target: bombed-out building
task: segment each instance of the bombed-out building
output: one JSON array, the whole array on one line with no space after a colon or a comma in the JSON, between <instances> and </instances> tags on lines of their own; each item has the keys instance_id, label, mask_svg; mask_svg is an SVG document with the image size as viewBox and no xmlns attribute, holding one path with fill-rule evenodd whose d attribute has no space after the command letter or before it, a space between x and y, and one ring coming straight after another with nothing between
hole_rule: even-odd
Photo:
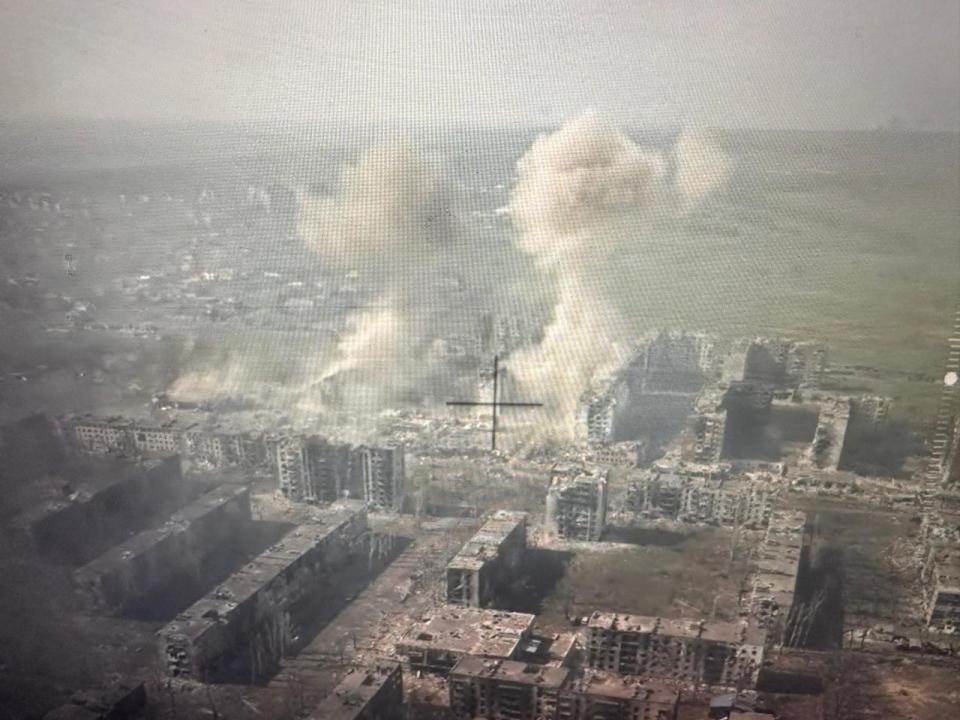
<instances>
[{"instance_id":1,"label":"bombed-out building","mask_svg":"<svg viewBox=\"0 0 960 720\"><path fill-rule=\"evenodd\" d=\"M352 500L319 511L314 521L291 530L283 538L182 613L158 632L161 657L168 673L173 676L209 681L257 678L277 663L301 625L309 623L340 574L366 558L365 543L367 532L366 514L362 503Z\"/></svg>"},{"instance_id":2,"label":"bombed-out building","mask_svg":"<svg viewBox=\"0 0 960 720\"><path fill-rule=\"evenodd\" d=\"M960 630L960 544L949 541L931 543L928 547L921 574L926 625L934 630L953 632Z\"/></svg>"},{"instance_id":3,"label":"bombed-out building","mask_svg":"<svg viewBox=\"0 0 960 720\"><path fill-rule=\"evenodd\" d=\"M850 430L861 432L877 432L888 425L893 407L893 399L879 396L862 396L851 399L849 424Z\"/></svg>"},{"instance_id":4,"label":"bombed-out building","mask_svg":"<svg viewBox=\"0 0 960 720\"><path fill-rule=\"evenodd\" d=\"M14 524L40 554L49 558L75 564L88 562L153 519L167 516L183 503L188 491L182 477L179 455L140 461L99 458L85 458L66 465L70 475L60 497L43 502L15 519Z\"/></svg>"},{"instance_id":5,"label":"bombed-out building","mask_svg":"<svg viewBox=\"0 0 960 720\"><path fill-rule=\"evenodd\" d=\"M448 685L451 714L457 720L597 720L673 720L676 716L679 698L677 690L663 681L613 675L590 669L575 671L565 668L537 666L515 661L466 656L458 662L449 674Z\"/></svg>"},{"instance_id":6,"label":"bombed-out building","mask_svg":"<svg viewBox=\"0 0 960 720\"><path fill-rule=\"evenodd\" d=\"M568 540L595 541L600 540L606 524L608 484L609 471L557 464L551 469L550 480L546 499L545 530L552 536Z\"/></svg>"},{"instance_id":7,"label":"bombed-out building","mask_svg":"<svg viewBox=\"0 0 960 720\"><path fill-rule=\"evenodd\" d=\"M363 494L364 499L371 508L388 511L399 511L403 503L405 488L405 452L403 445L390 447L361 447Z\"/></svg>"},{"instance_id":8,"label":"bombed-out building","mask_svg":"<svg viewBox=\"0 0 960 720\"><path fill-rule=\"evenodd\" d=\"M225 485L216 488L176 512L159 527L146 530L115 546L74 572L74 580L92 608L108 612L117 610L145 601L154 590L173 582L183 583L188 576L194 583L209 574L215 554L251 521L249 495L247 488Z\"/></svg>"},{"instance_id":9,"label":"bombed-out building","mask_svg":"<svg viewBox=\"0 0 960 720\"><path fill-rule=\"evenodd\" d=\"M788 382L798 386L815 386L819 385L827 368L829 357L829 349L827 345L819 342L811 341L794 341L789 344L785 360L785 374Z\"/></svg>"},{"instance_id":10,"label":"bombed-out building","mask_svg":"<svg viewBox=\"0 0 960 720\"><path fill-rule=\"evenodd\" d=\"M311 472L311 465L308 455L306 438L300 435L279 437L274 444L279 489L284 496L293 500L310 502L318 499Z\"/></svg>"},{"instance_id":11,"label":"bombed-out building","mask_svg":"<svg viewBox=\"0 0 960 720\"><path fill-rule=\"evenodd\" d=\"M763 661L766 633L755 625L745 622L707 622L595 612L587 622L586 659L590 667L628 675L642 675L668 678L696 684L730 687L754 686Z\"/></svg>"},{"instance_id":12,"label":"bombed-out building","mask_svg":"<svg viewBox=\"0 0 960 720\"><path fill-rule=\"evenodd\" d=\"M816 430L808 455L810 462L817 467L823 469L837 469L841 461L845 441L851 414L851 402L849 398L839 398L831 397L821 400Z\"/></svg>"},{"instance_id":13,"label":"bombed-out building","mask_svg":"<svg viewBox=\"0 0 960 720\"><path fill-rule=\"evenodd\" d=\"M402 671L399 663L382 662L371 668L350 671L331 693L319 704L309 716L309 720L402 720L405 716L403 701Z\"/></svg>"},{"instance_id":14,"label":"bombed-out building","mask_svg":"<svg viewBox=\"0 0 960 720\"><path fill-rule=\"evenodd\" d=\"M617 397L611 392L601 392L589 391L581 397L577 412L577 426L581 439L591 446L602 445L608 443L613 439L615 414L617 406Z\"/></svg>"},{"instance_id":15,"label":"bombed-out building","mask_svg":"<svg viewBox=\"0 0 960 720\"><path fill-rule=\"evenodd\" d=\"M800 565L808 549L809 537L805 514L801 512L777 510L773 512L758 553L757 570L754 576L749 601L750 617L770 633L772 642L785 642L789 639L791 618L794 613L794 598Z\"/></svg>"},{"instance_id":16,"label":"bombed-out building","mask_svg":"<svg viewBox=\"0 0 960 720\"><path fill-rule=\"evenodd\" d=\"M448 603L478 608L496 605L496 598L503 588L518 578L523 569L523 561L526 548L526 513L501 511L494 513L448 564L446 570L446 599Z\"/></svg>"},{"instance_id":17,"label":"bombed-out building","mask_svg":"<svg viewBox=\"0 0 960 720\"><path fill-rule=\"evenodd\" d=\"M663 518L691 523L704 523L732 527L744 526L754 528L766 527L771 514L775 493L770 482L763 479L732 477L720 472L704 478L695 472L687 473L682 468L666 469L655 467L628 486L625 510L635 518Z\"/></svg>"},{"instance_id":18,"label":"bombed-out building","mask_svg":"<svg viewBox=\"0 0 960 720\"><path fill-rule=\"evenodd\" d=\"M427 617L415 623L405 632L396 645L396 652L403 657L412 669L433 672L446 673L465 655L505 659L515 658L523 652L524 644L531 639L535 616L531 614L517 613L457 606L439 606Z\"/></svg>"}]
</instances>

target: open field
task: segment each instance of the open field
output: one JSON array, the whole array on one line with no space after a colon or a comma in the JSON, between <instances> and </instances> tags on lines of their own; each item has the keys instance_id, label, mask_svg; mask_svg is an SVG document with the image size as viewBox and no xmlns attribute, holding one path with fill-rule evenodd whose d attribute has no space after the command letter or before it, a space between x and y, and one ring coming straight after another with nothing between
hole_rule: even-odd
<instances>
[{"instance_id":1,"label":"open field","mask_svg":"<svg viewBox=\"0 0 960 720\"><path fill-rule=\"evenodd\" d=\"M585 616L597 609L606 609L629 613L670 617L735 618L739 594L749 571L745 542L738 543L731 563L731 552L734 542L733 532L715 528L699 528L687 531L646 530L633 539L640 543L635 547L604 550L602 544L597 545L597 550L578 552L569 564L566 574L545 601L537 622L545 627L557 628L570 625L565 616Z\"/></svg>"}]
</instances>

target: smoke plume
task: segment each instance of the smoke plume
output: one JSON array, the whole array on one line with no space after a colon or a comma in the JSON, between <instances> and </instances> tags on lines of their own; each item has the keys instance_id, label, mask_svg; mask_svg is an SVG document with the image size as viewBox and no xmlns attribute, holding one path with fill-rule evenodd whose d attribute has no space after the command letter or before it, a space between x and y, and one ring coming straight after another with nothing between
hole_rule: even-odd
<instances>
[{"instance_id":1,"label":"smoke plume","mask_svg":"<svg viewBox=\"0 0 960 720\"><path fill-rule=\"evenodd\" d=\"M551 277L556 289L553 315L540 344L511 357L510 366L525 394L545 402L549 418L541 436L567 441L574 436L576 407L583 391L622 362L637 331L623 307L621 270L643 260L645 231L655 224L679 215L722 183L727 163L722 153L697 136L681 136L670 156L644 149L593 112L587 112L551 134L540 136L519 161L507 210L519 232L519 245L533 255L541 272Z\"/></svg>"},{"instance_id":2,"label":"smoke plume","mask_svg":"<svg viewBox=\"0 0 960 720\"><path fill-rule=\"evenodd\" d=\"M649 239L723 184L727 158L701 134L683 134L669 149L649 150L589 111L550 134L538 136L517 163L506 211L516 231L516 244L505 243L502 234L472 235L462 225L449 178L405 145L389 144L372 147L342 171L332 192L299 195L298 231L313 257L330 277L355 277L364 290L356 306L341 309L338 330L300 338L273 371L278 348L233 348L202 369L187 370L171 387L172 395L211 400L235 392L263 407L282 408L292 419L321 417L327 410L346 410L371 417L397 404L434 403L472 391L465 380L472 373L455 371L443 344L450 336L476 333L480 312L494 312L497 296L512 313L542 319L544 329L540 343L513 351L508 360L512 393L546 404L537 420L546 419L536 439L568 439L573 434L576 406L583 391L622 362L632 340L649 328L636 327L636 294L622 292L631 286L630 271L645 261ZM257 375L269 366L271 375Z\"/></svg>"}]
</instances>

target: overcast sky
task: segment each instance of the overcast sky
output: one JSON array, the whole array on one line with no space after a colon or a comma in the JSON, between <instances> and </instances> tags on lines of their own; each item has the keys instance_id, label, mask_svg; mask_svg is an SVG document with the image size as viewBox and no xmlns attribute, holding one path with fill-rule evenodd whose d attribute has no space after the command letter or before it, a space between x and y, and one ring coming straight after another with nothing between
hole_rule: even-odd
<instances>
[{"instance_id":1,"label":"overcast sky","mask_svg":"<svg viewBox=\"0 0 960 720\"><path fill-rule=\"evenodd\" d=\"M898 122L913 128L960 129L960 0L789 0L785 2L694 0L304 0L283 2L234 0L0 0L0 118L75 117L148 119L287 120L426 124L452 122L555 124L590 106L628 123L720 125L734 127L863 128Z\"/></svg>"}]
</instances>

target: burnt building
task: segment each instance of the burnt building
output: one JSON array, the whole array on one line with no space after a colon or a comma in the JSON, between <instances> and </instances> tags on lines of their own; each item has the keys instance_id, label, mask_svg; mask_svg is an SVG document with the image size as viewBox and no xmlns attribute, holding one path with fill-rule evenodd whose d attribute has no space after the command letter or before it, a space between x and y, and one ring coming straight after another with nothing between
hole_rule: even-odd
<instances>
[{"instance_id":1,"label":"burnt building","mask_svg":"<svg viewBox=\"0 0 960 720\"><path fill-rule=\"evenodd\" d=\"M314 710L309 716L309 720L402 720L405 716L403 702L402 671L399 663L381 663L372 668L351 671L339 684Z\"/></svg>"},{"instance_id":2,"label":"burnt building","mask_svg":"<svg viewBox=\"0 0 960 720\"><path fill-rule=\"evenodd\" d=\"M749 601L750 617L770 633L772 642L783 642L789 639L791 618L794 614L794 601L798 574L808 546L809 537L806 525L806 517L803 512L783 511L774 511L771 515L767 529L759 549L756 572L754 576Z\"/></svg>"},{"instance_id":3,"label":"burnt building","mask_svg":"<svg viewBox=\"0 0 960 720\"><path fill-rule=\"evenodd\" d=\"M132 533L171 513L182 504L187 492L181 473L179 455L159 459L132 461L85 458L65 466L62 496L47 501L20 516L14 524L26 534L38 552L50 558L78 565L90 561Z\"/></svg>"},{"instance_id":4,"label":"burnt building","mask_svg":"<svg viewBox=\"0 0 960 720\"><path fill-rule=\"evenodd\" d=\"M210 572L215 558L227 543L251 521L249 495L245 488L225 485L212 490L175 513L162 526L144 531L115 546L94 560L75 571L74 579L79 589L92 607L102 611L115 611L144 601L151 593L174 582L196 584Z\"/></svg>"},{"instance_id":5,"label":"burnt building","mask_svg":"<svg viewBox=\"0 0 960 720\"><path fill-rule=\"evenodd\" d=\"M818 468L835 470L839 467L842 457L851 415L851 402L849 398L839 398L829 397L821 401L816 429L809 451L808 456L811 463Z\"/></svg>"},{"instance_id":6,"label":"burnt building","mask_svg":"<svg viewBox=\"0 0 960 720\"><path fill-rule=\"evenodd\" d=\"M125 424L81 420L77 422L68 421L66 423L69 428L74 446L79 450L96 454L123 456L133 455L135 451L131 425Z\"/></svg>"},{"instance_id":7,"label":"burnt building","mask_svg":"<svg viewBox=\"0 0 960 720\"><path fill-rule=\"evenodd\" d=\"M463 607L443 606L438 608L428 617L412 625L396 644L396 652L405 659L412 669L431 672L446 673L465 655L506 659L513 658L523 651L524 645L532 636L534 615Z\"/></svg>"},{"instance_id":8,"label":"burnt building","mask_svg":"<svg viewBox=\"0 0 960 720\"><path fill-rule=\"evenodd\" d=\"M446 567L446 599L448 603L477 608L497 605L497 595L521 574L526 546L526 513L497 511L461 549Z\"/></svg>"},{"instance_id":9,"label":"burnt building","mask_svg":"<svg viewBox=\"0 0 960 720\"><path fill-rule=\"evenodd\" d=\"M293 500L310 502L316 501L317 497L311 472L311 464L308 457L307 444L306 438L301 435L282 436L273 443L279 488L283 496Z\"/></svg>"},{"instance_id":10,"label":"burnt building","mask_svg":"<svg viewBox=\"0 0 960 720\"><path fill-rule=\"evenodd\" d=\"M456 720L542 720L674 720L679 699L676 689L661 681L613 675L589 669L578 672L565 668L537 666L515 661L466 656L451 670L448 681L451 713Z\"/></svg>"},{"instance_id":11,"label":"burnt building","mask_svg":"<svg viewBox=\"0 0 960 720\"><path fill-rule=\"evenodd\" d=\"M366 514L361 504L355 501L342 503L318 512L314 522L299 526L181 614L158 632L162 662L171 676L211 681L259 678L278 662L301 627L310 623L340 574L348 570L366 556L364 545L367 535Z\"/></svg>"},{"instance_id":12,"label":"burnt building","mask_svg":"<svg viewBox=\"0 0 960 720\"><path fill-rule=\"evenodd\" d=\"M552 468L546 500L545 529L552 536L568 540L595 541L600 540L606 524L608 471L563 465L556 465Z\"/></svg>"},{"instance_id":13,"label":"burnt building","mask_svg":"<svg viewBox=\"0 0 960 720\"><path fill-rule=\"evenodd\" d=\"M402 507L405 489L405 462L403 444L392 447L365 447L361 449L363 486L363 497L369 507L380 510L398 512Z\"/></svg>"},{"instance_id":14,"label":"burnt building","mask_svg":"<svg viewBox=\"0 0 960 720\"><path fill-rule=\"evenodd\" d=\"M762 629L747 623L689 621L611 613L596 612L588 619L586 647L587 663L590 667L617 673L677 679L684 682L714 686L754 686L763 660L766 633Z\"/></svg>"},{"instance_id":15,"label":"burnt building","mask_svg":"<svg viewBox=\"0 0 960 720\"><path fill-rule=\"evenodd\" d=\"M666 469L657 467L632 483L627 487L626 509L635 519L664 518L689 523L701 523L731 527L763 528L767 526L772 510L774 494L769 482L759 479L737 478L718 472L707 477L687 472L683 469Z\"/></svg>"},{"instance_id":16,"label":"burnt building","mask_svg":"<svg viewBox=\"0 0 960 720\"><path fill-rule=\"evenodd\" d=\"M960 629L960 545L950 541L930 543L921 575L926 625L930 628L941 631L954 632Z\"/></svg>"}]
</instances>

